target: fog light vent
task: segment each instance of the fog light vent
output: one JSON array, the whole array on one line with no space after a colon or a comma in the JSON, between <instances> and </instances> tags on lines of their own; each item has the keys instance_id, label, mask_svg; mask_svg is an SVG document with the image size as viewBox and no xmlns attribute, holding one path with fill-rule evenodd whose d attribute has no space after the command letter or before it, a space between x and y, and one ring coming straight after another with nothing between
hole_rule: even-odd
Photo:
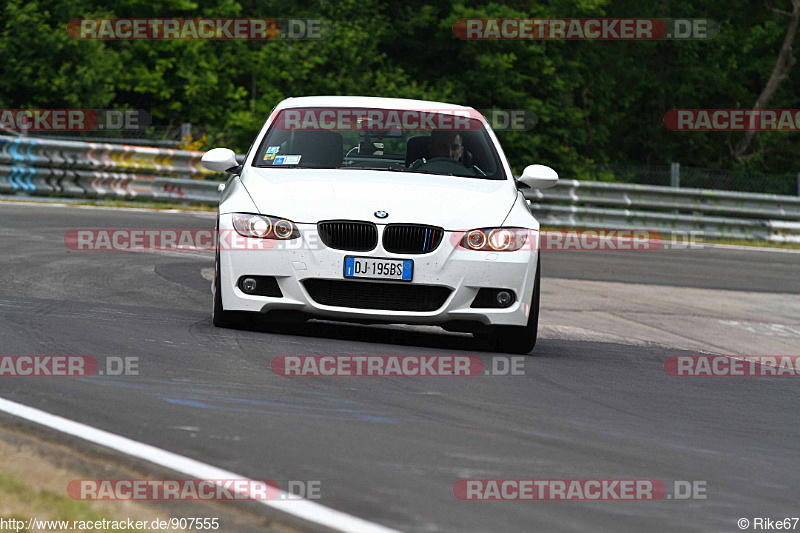
<instances>
[{"instance_id":1,"label":"fog light vent","mask_svg":"<svg viewBox=\"0 0 800 533\"><path fill-rule=\"evenodd\" d=\"M284 297L275 277L271 276L242 276L238 282L239 289L246 294L251 295L273 297Z\"/></svg>"},{"instance_id":2,"label":"fog light vent","mask_svg":"<svg viewBox=\"0 0 800 533\"><path fill-rule=\"evenodd\" d=\"M257 287L257 283L255 279L251 278L244 278L241 283L241 287L244 292L250 294L254 294Z\"/></svg>"},{"instance_id":3,"label":"fog light vent","mask_svg":"<svg viewBox=\"0 0 800 533\"><path fill-rule=\"evenodd\" d=\"M470 308L506 308L511 306L515 301L515 292L509 289L491 288L481 288L472 303Z\"/></svg>"},{"instance_id":4,"label":"fog light vent","mask_svg":"<svg viewBox=\"0 0 800 533\"><path fill-rule=\"evenodd\" d=\"M512 294L505 290L501 290L496 293L496 300L497 304L501 307L507 307L513 300Z\"/></svg>"}]
</instances>

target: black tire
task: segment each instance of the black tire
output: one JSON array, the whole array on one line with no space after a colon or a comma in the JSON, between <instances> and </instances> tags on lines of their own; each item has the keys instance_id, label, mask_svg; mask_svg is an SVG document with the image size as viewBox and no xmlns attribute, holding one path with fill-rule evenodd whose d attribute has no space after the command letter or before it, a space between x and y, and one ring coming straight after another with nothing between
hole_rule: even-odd
<instances>
[{"instance_id":1,"label":"black tire","mask_svg":"<svg viewBox=\"0 0 800 533\"><path fill-rule=\"evenodd\" d=\"M221 268L219 254L219 249L217 248L215 256L215 269L213 289L212 323L215 327L226 328L233 328L236 321L237 313L229 311L225 311L222 305L221 288L220 284L221 276Z\"/></svg>"},{"instance_id":2,"label":"black tire","mask_svg":"<svg viewBox=\"0 0 800 533\"><path fill-rule=\"evenodd\" d=\"M541 263L540 256L537 260L537 266L530 312L526 326L494 326L488 336L489 344L495 351L506 353L529 354L535 347L538 334L538 321L540 301L540 277Z\"/></svg>"}]
</instances>

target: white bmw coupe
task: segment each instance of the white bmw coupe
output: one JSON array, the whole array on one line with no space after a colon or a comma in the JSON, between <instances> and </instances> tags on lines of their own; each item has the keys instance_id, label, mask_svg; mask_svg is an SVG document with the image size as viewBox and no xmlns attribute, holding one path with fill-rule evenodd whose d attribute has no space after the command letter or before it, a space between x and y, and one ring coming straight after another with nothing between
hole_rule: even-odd
<instances>
[{"instance_id":1,"label":"white bmw coupe","mask_svg":"<svg viewBox=\"0 0 800 533\"><path fill-rule=\"evenodd\" d=\"M232 150L216 147L205 154L201 163L210 170L232 173L218 205L216 269L213 285L213 325L234 328L246 312L262 314L267 320L314 318L370 323L436 324L450 331L466 331L490 340L493 350L524 354L533 350L537 337L540 285L539 226L520 190L551 187L559 180L555 171L542 165L529 165L516 180L494 133L484 117L471 108L434 102L371 97L305 97L285 99L273 110L240 166Z\"/></svg>"}]
</instances>

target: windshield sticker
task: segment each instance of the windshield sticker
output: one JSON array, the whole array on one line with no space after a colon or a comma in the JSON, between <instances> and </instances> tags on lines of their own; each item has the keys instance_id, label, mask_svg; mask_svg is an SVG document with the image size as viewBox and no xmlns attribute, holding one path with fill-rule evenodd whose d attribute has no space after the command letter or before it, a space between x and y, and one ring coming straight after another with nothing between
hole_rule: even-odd
<instances>
[{"instance_id":1,"label":"windshield sticker","mask_svg":"<svg viewBox=\"0 0 800 533\"><path fill-rule=\"evenodd\" d=\"M301 155L286 155L285 158L284 164L299 164L301 159Z\"/></svg>"},{"instance_id":2,"label":"windshield sticker","mask_svg":"<svg viewBox=\"0 0 800 533\"><path fill-rule=\"evenodd\" d=\"M276 154L274 153L266 153L263 159L265 161L273 160L276 156Z\"/></svg>"},{"instance_id":3,"label":"windshield sticker","mask_svg":"<svg viewBox=\"0 0 800 533\"><path fill-rule=\"evenodd\" d=\"M275 158L273 164L276 165L280 165L284 164L284 163L286 156L279 156Z\"/></svg>"},{"instance_id":4,"label":"windshield sticker","mask_svg":"<svg viewBox=\"0 0 800 533\"><path fill-rule=\"evenodd\" d=\"M274 154L278 153L280 147L278 146L270 146L269 148L268 146L266 153L269 154Z\"/></svg>"}]
</instances>

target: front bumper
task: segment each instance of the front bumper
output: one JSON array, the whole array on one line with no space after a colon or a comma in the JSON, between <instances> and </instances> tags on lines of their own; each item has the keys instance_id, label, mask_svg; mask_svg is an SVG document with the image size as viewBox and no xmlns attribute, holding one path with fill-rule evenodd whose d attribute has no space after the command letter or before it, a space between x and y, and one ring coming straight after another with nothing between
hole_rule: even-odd
<instances>
[{"instance_id":1,"label":"front bumper","mask_svg":"<svg viewBox=\"0 0 800 533\"><path fill-rule=\"evenodd\" d=\"M428 254L396 254L385 251L381 245L383 226L378 225L379 243L374 250L367 252L351 252L327 248L320 239L315 224L297 224L302 237L289 241L270 241L271 249L244 249L240 246L222 246L219 251L221 274L220 282L223 309L237 311L268 312L275 310L291 310L315 317L339 320L417 324L477 323L485 325L509 325L524 326L528 319L536 271L538 247L534 245L512 252L477 252L458 247L453 232L447 232L437 249ZM323 305L313 300L302 283L309 278L342 280L344 260L346 255L396 259L412 259L414 263L413 281L396 283L443 286L452 290L443 305L434 311L397 311ZM236 285L241 276L275 276L283 296L279 298L246 294ZM509 308L470 308L481 287L511 289L517 298ZM219 228L222 235L234 233L231 214L220 215ZM236 236L239 241L261 240ZM529 240L538 238L538 232L532 231ZM358 279L363 284L371 281Z\"/></svg>"}]
</instances>

